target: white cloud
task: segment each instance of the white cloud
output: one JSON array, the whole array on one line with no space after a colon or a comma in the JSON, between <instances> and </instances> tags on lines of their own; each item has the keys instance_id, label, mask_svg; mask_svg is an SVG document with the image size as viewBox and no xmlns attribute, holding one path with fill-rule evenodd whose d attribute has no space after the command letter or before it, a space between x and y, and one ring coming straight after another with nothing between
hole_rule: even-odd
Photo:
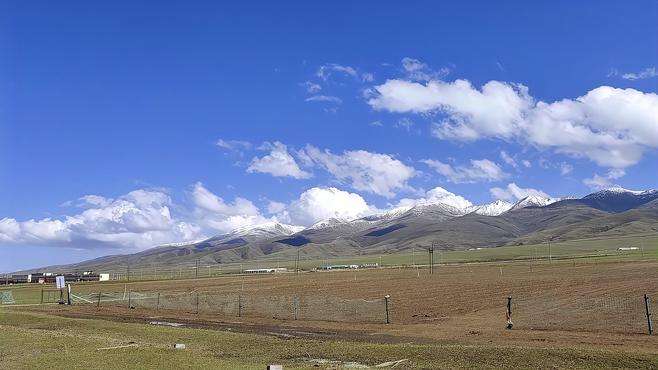
<instances>
[{"instance_id":1,"label":"white cloud","mask_svg":"<svg viewBox=\"0 0 658 370\"><path fill-rule=\"evenodd\" d=\"M528 94L528 89L523 85L494 81L487 82L481 89L474 88L467 80L457 80L453 82L430 81L425 84L401 80L389 80L372 89L367 102L373 109L401 113L439 114L442 120L433 124L431 134L441 139L472 141L484 138L496 138L506 140L514 140L541 148L551 148L559 153L586 157L602 166L621 168L637 163L647 148L658 148L658 95L631 89L621 89L605 86L599 87L576 99L565 99L551 103L537 102Z\"/></svg>"},{"instance_id":2,"label":"white cloud","mask_svg":"<svg viewBox=\"0 0 658 370\"><path fill-rule=\"evenodd\" d=\"M445 76L449 74L450 70L446 68L442 68L438 71L434 71L426 64L417 59L406 57L402 59L401 63L407 78L414 81L427 81L440 78Z\"/></svg>"},{"instance_id":3,"label":"white cloud","mask_svg":"<svg viewBox=\"0 0 658 370\"><path fill-rule=\"evenodd\" d=\"M414 122L406 117L399 119L395 126L398 128L399 128L406 130L408 133L413 128L414 124Z\"/></svg>"},{"instance_id":4,"label":"white cloud","mask_svg":"<svg viewBox=\"0 0 658 370\"><path fill-rule=\"evenodd\" d=\"M560 172L562 176L570 174L573 170L573 166L567 163L564 163L564 162L559 165L560 167Z\"/></svg>"},{"instance_id":5,"label":"white cloud","mask_svg":"<svg viewBox=\"0 0 658 370\"><path fill-rule=\"evenodd\" d=\"M276 177L292 177L296 179L306 179L311 177L311 174L302 170L288 151L286 145L279 142L275 142L271 144L267 143L264 146L270 150L269 154L259 158L255 156L252 160L251 163L247 169L248 172L253 173L253 172L266 173Z\"/></svg>"},{"instance_id":6,"label":"white cloud","mask_svg":"<svg viewBox=\"0 0 658 370\"><path fill-rule=\"evenodd\" d=\"M387 154L373 153L364 150L346 151L340 155L333 154L328 150L323 151L311 145L308 145L298 153L301 161L307 165L319 166L331 174L338 180L348 184L355 189L391 198L395 195L397 191L410 188L407 181L416 175L415 169L406 165L400 161Z\"/></svg>"},{"instance_id":7,"label":"white cloud","mask_svg":"<svg viewBox=\"0 0 658 370\"><path fill-rule=\"evenodd\" d=\"M235 198L234 202L230 203L225 202L222 198L209 191L202 183L196 183L193 187L191 194L193 203L197 208L223 217L236 216L256 216L260 214L258 208L249 200L239 197Z\"/></svg>"},{"instance_id":8,"label":"white cloud","mask_svg":"<svg viewBox=\"0 0 658 370\"><path fill-rule=\"evenodd\" d=\"M315 94L322 90L322 88L319 84L309 81L306 81L300 85L302 86L306 89L307 93L311 94Z\"/></svg>"},{"instance_id":9,"label":"white cloud","mask_svg":"<svg viewBox=\"0 0 658 370\"><path fill-rule=\"evenodd\" d=\"M325 188L316 187L305 191L294 201L288 206L285 215L279 216L288 219L295 224L305 225L308 226L318 221L330 218L352 219L364 216L373 213L374 208L368 205L364 199L358 194L346 192L333 187Z\"/></svg>"},{"instance_id":10,"label":"white cloud","mask_svg":"<svg viewBox=\"0 0 658 370\"><path fill-rule=\"evenodd\" d=\"M448 181L455 183L470 183L488 181L499 181L509 176L497 164L487 159L474 160L470 160L470 166L460 166L454 167L451 165L437 160L427 159L420 161L426 164L440 174L446 177Z\"/></svg>"},{"instance_id":11,"label":"white cloud","mask_svg":"<svg viewBox=\"0 0 658 370\"><path fill-rule=\"evenodd\" d=\"M517 201L531 195L546 198L551 198L548 194L540 190L531 188L522 188L514 183L509 183L506 188L495 187L490 189L491 195L496 199L504 200L509 201Z\"/></svg>"},{"instance_id":12,"label":"white cloud","mask_svg":"<svg viewBox=\"0 0 658 370\"><path fill-rule=\"evenodd\" d=\"M502 158L504 162L510 166L515 168L518 166L516 162L513 157L510 156L507 152L503 151L500 152L501 160Z\"/></svg>"},{"instance_id":13,"label":"white cloud","mask_svg":"<svg viewBox=\"0 0 658 370\"><path fill-rule=\"evenodd\" d=\"M306 98L305 101L310 102L327 102L331 103L340 104L342 103L342 99L339 98L334 96L320 95L317 95Z\"/></svg>"},{"instance_id":14,"label":"white cloud","mask_svg":"<svg viewBox=\"0 0 658 370\"><path fill-rule=\"evenodd\" d=\"M59 219L48 218L37 220L18 221L11 218L0 219L0 240L4 242L45 245L62 245L86 248L116 246L142 249L164 242L188 240L200 235L200 229L196 226L173 218L170 213L171 199L164 191L140 189L129 193L114 200L98 196L86 196L82 198L93 201L86 204L83 212L70 216L65 216Z\"/></svg>"},{"instance_id":15,"label":"white cloud","mask_svg":"<svg viewBox=\"0 0 658 370\"><path fill-rule=\"evenodd\" d=\"M626 73L621 76L623 79L632 80L645 79L649 78L658 77L658 72L655 67L648 67L641 71L636 73Z\"/></svg>"},{"instance_id":16,"label":"white cloud","mask_svg":"<svg viewBox=\"0 0 658 370\"><path fill-rule=\"evenodd\" d=\"M270 214L275 214L283 212L286 208L286 204L284 203L273 201L269 201L267 207L267 212Z\"/></svg>"},{"instance_id":17,"label":"white cloud","mask_svg":"<svg viewBox=\"0 0 658 370\"><path fill-rule=\"evenodd\" d=\"M450 192L441 187L437 187L426 192L423 197L417 198L408 198L402 199L398 202L397 207L413 206L420 205L442 203L454 207L461 210L465 209L473 205L471 202L460 196Z\"/></svg>"},{"instance_id":18,"label":"white cloud","mask_svg":"<svg viewBox=\"0 0 658 370\"><path fill-rule=\"evenodd\" d=\"M599 190L616 186L613 181L625 176L625 171L622 169L610 169L606 174L602 176L598 174L594 174L592 178L587 178L583 180L584 184L594 190Z\"/></svg>"},{"instance_id":19,"label":"white cloud","mask_svg":"<svg viewBox=\"0 0 658 370\"><path fill-rule=\"evenodd\" d=\"M251 149L252 145L250 142L238 140L228 140L218 139L216 143L217 146L223 149L231 151L247 150Z\"/></svg>"},{"instance_id":20,"label":"white cloud","mask_svg":"<svg viewBox=\"0 0 658 370\"><path fill-rule=\"evenodd\" d=\"M325 81L327 81L333 73L338 73L354 77L358 77L358 73L355 68L349 66L345 66L337 64L327 64L321 66L316 73L317 77Z\"/></svg>"},{"instance_id":21,"label":"white cloud","mask_svg":"<svg viewBox=\"0 0 658 370\"><path fill-rule=\"evenodd\" d=\"M524 166L524 167L528 168L532 167L532 163L528 160L523 160L522 163Z\"/></svg>"}]
</instances>

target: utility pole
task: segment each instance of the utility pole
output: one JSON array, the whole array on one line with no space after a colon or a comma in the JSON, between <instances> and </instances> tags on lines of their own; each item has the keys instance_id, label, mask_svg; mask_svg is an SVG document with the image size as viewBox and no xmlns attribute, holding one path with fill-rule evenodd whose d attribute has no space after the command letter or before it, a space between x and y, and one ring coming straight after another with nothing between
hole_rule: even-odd
<instances>
[{"instance_id":1,"label":"utility pole","mask_svg":"<svg viewBox=\"0 0 658 370\"><path fill-rule=\"evenodd\" d=\"M434 247L432 246L428 248L429 257L430 273L431 274L433 274L433 269L434 263L433 261Z\"/></svg>"}]
</instances>

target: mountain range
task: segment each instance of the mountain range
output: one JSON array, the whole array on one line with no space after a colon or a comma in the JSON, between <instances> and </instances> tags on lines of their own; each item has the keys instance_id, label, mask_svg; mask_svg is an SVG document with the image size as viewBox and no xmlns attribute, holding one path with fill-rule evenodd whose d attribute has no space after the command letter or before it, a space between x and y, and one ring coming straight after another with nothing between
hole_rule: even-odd
<instances>
[{"instance_id":1,"label":"mountain range","mask_svg":"<svg viewBox=\"0 0 658 370\"><path fill-rule=\"evenodd\" d=\"M134 254L108 256L66 266L57 266L58 269L86 269L93 270L114 269L117 265L146 266L189 265L197 260L204 265L245 261L268 257L294 260L298 252L306 258L317 258L395 252L418 246L427 246L436 241L442 250L460 250L478 247L490 247L532 244L549 241L562 241L592 237L615 236L642 233L658 232L658 190L634 191L618 188L610 188L579 198L558 199L529 196L513 204L499 200L486 205L462 207L458 204L438 201L397 208L377 214L352 220L332 218L320 221L306 228L274 222L239 229L201 241L163 245Z\"/></svg>"}]
</instances>

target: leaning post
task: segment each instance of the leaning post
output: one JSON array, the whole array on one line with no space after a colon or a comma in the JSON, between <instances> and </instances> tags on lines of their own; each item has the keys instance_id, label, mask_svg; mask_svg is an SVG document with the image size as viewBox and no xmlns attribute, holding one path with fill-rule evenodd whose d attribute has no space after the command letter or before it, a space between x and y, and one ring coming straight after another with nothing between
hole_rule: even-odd
<instances>
[{"instance_id":1,"label":"leaning post","mask_svg":"<svg viewBox=\"0 0 658 370\"><path fill-rule=\"evenodd\" d=\"M647 294L644 294L645 312L646 314L648 331L649 335L653 335L653 328L652 324L650 306L649 302L649 298Z\"/></svg>"},{"instance_id":2,"label":"leaning post","mask_svg":"<svg viewBox=\"0 0 658 370\"><path fill-rule=\"evenodd\" d=\"M507 329L512 329L513 325L513 323L511 319L512 315L512 297L510 296L508 296L507 301L506 313L506 317L507 321L506 326Z\"/></svg>"}]
</instances>

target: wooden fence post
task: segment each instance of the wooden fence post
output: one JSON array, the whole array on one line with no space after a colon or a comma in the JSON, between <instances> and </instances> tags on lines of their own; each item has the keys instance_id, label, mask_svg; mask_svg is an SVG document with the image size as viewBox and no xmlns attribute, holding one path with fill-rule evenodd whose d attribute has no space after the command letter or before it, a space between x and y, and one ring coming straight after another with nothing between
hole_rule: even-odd
<instances>
[{"instance_id":1,"label":"wooden fence post","mask_svg":"<svg viewBox=\"0 0 658 370\"><path fill-rule=\"evenodd\" d=\"M160 291L159 293L158 291L157 296L156 311L160 310L159 309L160 299Z\"/></svg>"},{"instance_id":2,"label":"wooden fence post","mask_svg":"<svg viewBox=\"0 0 658 370\"><path fill-rule=\"evenodd\" d=\"M385 310L386 324L388 324L390 323L389 314L389 303L390 295L387 295L384 297L385 301Z\"/></svg>"},{"instance_id":3,"label":"wooden fence post","mask_svg":"<svg viewBox=\"0 0 658 370\"><path fill-rule=\"evenodd\" d=\"M128 307L130 310L131 306L131 289L128 293Z\"/></svg>"},{"instance_id":4,"label":"wooden fence post","mask_svg":"<svg viewBox=\"0 0 658 370\"><path fill-rule=\"evenodd\" d=\"M97 307L98 308L100 307L101 299L101 292L99 290L98 294Z\"/></svg>"},{"instance_id":5,"label":"wooden fence post","mask_svg":"<svg viewBox=\"0 0 658 370\"><path fill-rule=\"evenodd\" d=\"M653 330L651 318L651 314L649 302L649 298L647 294L644 294L645 312L646 314L648 331L649 335L653 335Z\"/></svg>"},{"instance_id":6,"label":"wooden fence post","mask_svg":"<svg viewBox=\"0 0 658 370\"><path fill-rule=\"evenodd\" d=\"M507 300L506 317L507 321L506 326L507 329L512 329L513 325L513 323L511 319L512 315L512 297L510 296L508 296Z\"/></svg>"},{"instance_id":7,"label":"wooden fence post","mask_svg":"<svg viewBox=\"0 0 658 370\"><path fill-rule=\"evenodd\" d=\"M41 292L41 305L43 305L44 301L44 291L42 287Z\"/></svg>"}]
</instances>

